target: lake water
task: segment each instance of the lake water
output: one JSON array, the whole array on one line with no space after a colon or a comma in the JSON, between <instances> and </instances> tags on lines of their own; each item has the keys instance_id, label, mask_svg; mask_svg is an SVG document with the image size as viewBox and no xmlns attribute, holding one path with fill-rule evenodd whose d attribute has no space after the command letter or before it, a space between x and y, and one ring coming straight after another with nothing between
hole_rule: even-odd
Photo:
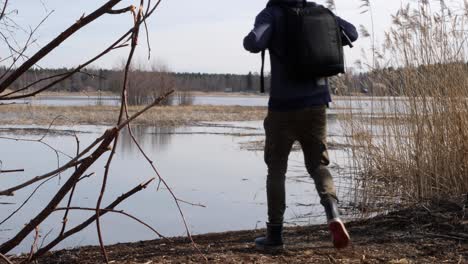
<instances>
[{"instance_id":1,"label":"lake water","mask_svg":"<svg viewBox=\"0 0 468 264\"><path fill-rule=\"evenodd\" d=\"M354 112L380 114L387 113L396 109L407 110L407 101L398 98L386 97L377 98L365 97L358 97L354 98L341 98L331 103L331 112L341 111L345 110L349 112L354 109ZM106 105L117 106L120 102L120 98L113 96L44 96L30 99L18 100L10 101L16 103L21 103L36 105L59 106L83 106ZM268 106L268 96L193 96L193 105L221 105L232 106L236 105L243 106Z\"/></svg>"},{"instance_id":2,"label":"lake water","mask_svg":"<svg viewBox=\"0 0 468 264\"><path fill-rule=\"evenodd\" d=\"M181 128L159 128L138 126L134 128L134 133L178 198L204 207L181 204L192 234L261 228L266 220L266 196L265 192L266 166L263 161L263 151L249 151L243 147L246 143L263 139L262 121L250 122L229 122ZM25 168L25 173L0 174L0 188L4 189L51 170L69 159L61 154L58 162L55 153L44 144L0 139L0 158L4 169ZM166 236L185 235L185 229L173 200L166 188L157 189L157 183L153 183L149 188L135 195L117 207L142 219ZM316 224L326 222L313 182L304 170L302 152L293 152L290 157L288 174L286 219L291 224ZM103 207L125 192L155 176L151 169L129 137L128 132L123 131L110 172L109 182L103 203ZM28 204L14 217L0 226L0 244L8 239L41 210L67 178L70 173L56 177L40 188ZM104 240L108 244L154 239L156 235L134 221L123 216L109 213L102 220ZM79 183L72 206L95 207L102 179L105 156L88 171L95 174ZM348 154L342 149L331 149L330 153L333 163L330 167L336 176L339 194L344 200L349 199L351 193L350 180L342 171L349 166ZM14 197L0 197L0 212L0 222L19 206L34 189L35 185L17 192ZM64 241L58 248L98 244L95 223L84 231ZM105 127L87 126L55 127L56 130L75 130L83 148L104 132ZM66 132L47 136L45 142L70 155L76 153L75 138ZM44 242L50 241L60 231L62 213L56 213L39 227L43 238L50 232ZM334 114L329 114L329 141L343 142L343 132ZM0 126L0 137L13 137L17 135L11 128L20 128L29 132L21 137L37 139L32 126ZM92 214L74 210L69 217L68 227L78 224ZM31 234L13 253L25 252L29 250L33 238Z\"/></svg>"}]
</instances>

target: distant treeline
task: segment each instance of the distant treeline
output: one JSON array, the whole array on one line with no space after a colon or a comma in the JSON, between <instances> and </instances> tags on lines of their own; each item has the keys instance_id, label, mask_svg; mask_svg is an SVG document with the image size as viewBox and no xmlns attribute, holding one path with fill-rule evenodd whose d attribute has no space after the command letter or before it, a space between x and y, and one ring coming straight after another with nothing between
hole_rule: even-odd
<instances>
[{"instance_id":1,"label":"distant treeline","mask_svg":"<svg viewBox=\"0 0 468 264\"><path fill-rule=\"evenodd\" d=\"M163 74L170 78L175 89L183 91L224 92L255 92L259 91L260 78L258 74L252 73L243 75L235 74L217 74L195 73L174 73L171 72ZM99 69L88 69L75 74L63 81L53 86L49 91L73 92L86 91L106 91L116 93L121 90L123 76L122 71L117 70ZM13 84L10 89L14 90L25 87L41 79L47 79L40 84L31 86L31 88L38 88L53 82L61 78L60 75L71 71L71 69L62 68L60 69L34 69L29 71ZM135 71L131 75L138 76L139 81L146 76L151 79L153 75L162 74L159 72ZM0 67L0 77L6 71L5 67ZM157 81L151 84L155 85L154 89L158 90L158 85ZM54 78L48 79L52 76L60 76ZM266 79L266 83L270 82Z\"/></svg>"},{"instance_id":2,"label":"distant treeline","mask_svg":"<svg viewBox=\"0 0 468 264\"><path fill-rule=\"evenodd\" d=\"M152 72L139 70L132 72L130 82L134 89L157 90L165 90L174 88L179 91L227 92L250 92L255 93L259 91L260 77L256 72L243 75L235 74L180 73L164 72ZM386 68L368 72L354 73L350 70L347 74L336 77L330 78L330 87L333 94L342 95L353 95L366 94L380 96L397 96L405 94L403 80L412 74L422 74L426 71L436 68L443 68L448 65L431 65L414 68ZM86 91L99 91L117 93L121 90L123 74L120 70L97 69L88 69L82 72L77 73L53 86L49 91L73 92ZM42 79L46 80L30 87L38 88L61 78L63 74L72 70L63 68L61 69L38 69L30 70L9 88L14 90L25 87ZM269 77L267 76L265 82L267 92L269 89ZM0 77L6 71L5 67L0 67ZM466 68L468 74L468 64L463 64ZM53 78L50 76L59 76Z\"/></svg>"}]
</instances>

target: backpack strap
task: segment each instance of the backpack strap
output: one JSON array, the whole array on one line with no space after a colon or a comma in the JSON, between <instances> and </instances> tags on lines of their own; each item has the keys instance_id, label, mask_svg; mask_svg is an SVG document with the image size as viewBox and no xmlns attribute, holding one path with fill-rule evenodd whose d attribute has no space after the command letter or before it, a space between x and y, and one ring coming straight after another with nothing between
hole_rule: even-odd
<instances>
[{"instance_id":1,"label":"backpack strap","mask_svg":"<svg viewBox=\"0 0 468 264\"><path fill-rule=\"evenodd\" d=\"M265 57L265 50L262 50L261 55L261 61L262 61L261 65L261 69L260 84L260 91L261 93L265 93L265 86L264 73Z\"/></svg>"}]
</instances>

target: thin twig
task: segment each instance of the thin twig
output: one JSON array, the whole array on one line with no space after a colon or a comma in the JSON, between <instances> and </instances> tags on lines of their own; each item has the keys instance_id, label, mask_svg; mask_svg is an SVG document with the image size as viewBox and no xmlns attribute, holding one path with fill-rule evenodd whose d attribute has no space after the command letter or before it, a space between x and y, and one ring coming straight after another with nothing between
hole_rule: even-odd
<instances>
[{"instance_id":1,"label":"thin twig","mask_svg":"<svg viewBox=\"0 0 468 264\"><path fill-rule=\"evenodd\" d=\"M112 9L106 12L109 14L120 14L128 12L133 12L135 8L136 7L132 5L130 6L129 6L125 8L119 9L115 9L117 10Z\"/></svg>"},{"instance_id":2,"label":"thin twig","mask_svg":"<svg viewBox=\"0 0 468 264\"><path fill-rule=\"evenodd\" d=\"M10 86L17 78L23 74L34 65L67 39L85 26L99 18L116 5L122 1L120 0L108 0L105 4L89 15L81 18L74 24L45 46L33 56L25 62L0 84L0 93Z\"/></svg>"},{"instance_id":3,"label":"thin twig","mask_svg":"<svg viewBox=\"0 0 468 264\"><path fill-rule=\"evenodd\" d=\"M112 150L109 156L105 166L105 170L100 193L97 201L96 208L96 223L98 238L102 254L103 254L105 263L109 263L108 255L105 247L101 230L100 219L100 209L101 205L105 192L110 168L115 152L118 143L119 133L117 133L113 146ZM137 41L139 32L139 22L141 18L141 10L144 0L141 0L140 4L140 8L136 19L134 29L131 38L132 38L131 47L128 57L125 69L123 85L121 97L121 105L119 117L117 122L117 126L121 124L124 110L126 104L128 81L128 77L130 69L131 62L137 45Z\"/></svg>"},{"instance_id":4,"label":"thin twig","mask_svg":"<svg viewBox=\"0 0 468 264\"><path fill-rule=\"evenodd\" d=\"M14 170L0 170L0 174L3 173L12 173L19 172L23 172L26 170L22 169L16 169Z\"/></svg>"},{"instance_id":5,"label":"thin twig","mask_svg":"<svg viewBox=\"0 0 468 264\"><path fill-rule=\"evenodd\" d=\"M84 68L97 60L105 55L111 51L123 46L118 44L122 41L131 33L131 29L130 31L126 33L110 46L102 52L96 56L84 63L80 65L73 70L67 73L60 78L48 84L41 88L40 88L33 92L22 95L16 96L10 96L12 95L28 89L32 84L22 88L9 93L9 97L4 96L0 96L0 100L12 100L25 98L32 97L46 90L67 79L76 73L80 72Z\"/></svg>"},{"instance_id":6,"label":"thin twig","mask_svg":"<svg viewBox=\"0 0 468 264\"><path fill-rule=\"evenodd\" d=\"M18 54L17 58L13 58L13 62L3 75L0 76L0 80L2 80L10 71L16 64L16 63L20 58L24 57L28 60L30 58L25 55L24 54L29 47L29 46L33 44L37 41L32 39L35 33L42 25L48 18L53 12L52 10L51 12L47 14L29 34L28 38L22 48L21 51L17 51L17 50L10 46L10 50L16 52L14 53Z\"/></svg>"},{"instance_id":7,"label":"thin twig","mask_svg":"<svg viewBox=\"0 0 468 264\"><path fill-rule=\"evenodd\" d=\"M57 175L57 174L82 163L85 161L84 159L80 160L83 156L104 140L106 136L106 132L105 134L98 138L92 143L76 157L61 167L53 171L40 176L37 176L23 183L5 190L0 191L0 196L10 196L14 195L14 192L37 182L48 178Z\"/></svg>"},{"instance_id":8,"label":"thin twig","mask_svg":"<svg viewBox=\"0 0 468 264\"><path fill-rule=\"evenodd\" d=\"M35 230L34 240L31 246L30 252L29 254L28 261L31 261L31 259L34 253L34 250L37 249L37 244L39 237L39 227L36 227Z\"/></svg>"},{"instance_id":9,"label":"thin twig","mask_svg":"<svg viewBox=\"0 0 468 264\"><path fill-rule=\"evenodd\" d=\"M67 238L81 231L87 227L95 221L98 215L93 215L84 222L65 232L64 234L60 235L43 248L39 249L33 257L32 260L36 259L43 255L53 248L62 241ZM147 188L154 180L153 178L145 183L139 185L134 188L133 189L117 198L115 201L108 205L105 209L113 209L121 203L138 192L142 190ZM107 213L107 211L103 210L101 216Z\"/></svg>"},{"instance_id":10,"label":"thin twig","mask_svg":"<svg viewBox=\"0 0 468 264\"><path fill-rule=\"evenodd\" d=\"M71 189L76 182L101 156L109 150L109 146L114 140L118 132L115 128L106 131L103 135L104 139L97 149L80 163L78 170L74 173L68 179L54 196L50 202L46 205L44 209L25 226L12 238L0 245L0 253L6 253L17 246L33 229L44 221L63 199L65 196Z\"/></svg>"},{"instance_id":11,"label":"thin twig","mask_svg":"<svg viewBox=\"0 0 468 264\"><path fill-rule=\"evenodd\" d=\"M206 258L201 251L196 245L191 234L187 223L183 212L179 203L179 202L183 202L188 204L195 205L188 202L186 202L177 198L177 197L165 180L161 177L161 175L151 159L149 157L143 149L133 134L130 124L129 122L127 126L130 137L131 135L132 140L139 150L140 152L144 157L150 165L152 169L158 177L160 183L162 182L166 187L173 198L178 209L186 230L187 235L191 241L196 250L207 260ZM129 116L127 104L125 104L125 112L128 120L128 114ZM199 205L197 206L202 206L203 208L203 205Z\"/></svg>"},{"instance_id":12,"label":"thin twig","mask_svg":"<svg viewBox=\"0 0 468 264\"><path fill-rule=\"evenodd\" d=\"M7 7L8 1L9 0L5 0L4 5L0 14L0 20L3 18Z\"/></svg>"},{"instance_id":13,"label":"thin twig","mask_svg":"<svg viewBox=\"0 0 468 264\"><path fill-rule=\"evenodd\" d=\"M44 185L48 182L55 178L57 175L54 177L52 177L44 181L36 187L33 191L19 207L15 210L8 216L0 222L0 226L10 219L22 209L32 198L37 191Z\"/></svg>"},{"instance_id":14,"label":"thin twig","mask_svg":"<svg viewBox=\"0 0 468 264\"><path fill-rule=\"evenodd\" d=\"M62 228L60 234L61 236L65 232L67 221L68 223L68 216L69 210L65 211L63 218ZM80 182L83 177L78 180L78 181L73 187L70 193L69 199L67 205L67 207L70 207L76 187L76 185ZM76 145L77 143L77 148L76 155L79 155L80 145L79 139L75 134ZM78 167L79 166L75 166L75 171L77 171Z\"/></svg>"},{"instance_id":15,"label":"thin twig","mask_svg":"<svg viewBox=\"0 0 468 264\"><path fill-rule=\"evenodd\" d=\"M118 121L115 127L106 131L102 136L80 153L78 148L77 156L63 166L51 172L33 179L4 191L0 191L0 195L12 195L14 191L18 190L37 182L46 179L40 186L67 169L75 166L75 171L62 186L43 210L26 225L11 239L0 245L0 253L6 253L15 247L35 228L38 235L37 227L49 216L69 192L70 196L67 208L70 207L76 183L87 176L82 176L90 166L96 162L104 153L110 150L109 146L113 143L113 148L107 163L105 176L96 208L96 215L83 224L65 232L65 226L68 210L66 209L63 229L57 239L50 243L52 247L76 231L96 221L99 230L99 219L106 211L101 212L100 204L106 188L108 173L114 151L116 148L120 130L149 109L173 93L173 91L168 92L140 111L124 120L123 115L127 100L126 95L129 68L138 40L140 25L154 12L161 2L160 0L152 7L149 2L145 15L143 12L144 0L140 0L140 9L135 16L135 25L116 42L101 54L89 61L85 65L81 65L73 71L62 76L48 85L31 93L18 96L10 96L23 90L20 89L8 94L9 97L0 96L0 100L9 100L33 96L64 80L112 50L126 46L122 41L131 34L131 46L122 93L122 104ZM0 94L29 69L74 33L101 16L122 0L110 0L91 14L83 17L21 65L0 84ZM31 260L51 249L39 250L30 258ZM146 187L152 180L131 191L138 191ZM124 212L120 212L143 224L144 222ZM117 199L116 205L133 194L129 194L121 200ZM33 245L31 254L35 251ZM99 242L103 245L101 238ZM87 155L92 149L92 153ZM109 258L105 257L107 262Z\"/></svg>"},{"instance_id":16,"label":"thin twig","mask_svg":"<svg viewBox=\"0 0 468 264\"><path fill-rule=\"evenodd\" d=\"M130 214L123 211L124 210L104 209L100 209L98 210L103 211L115 213L124 215L134 220L143 225L149 229L159 237L161 238L165 237L148 224L136 217ZM97 212L96 208L73 207L72 207L67 207L63 208L58 208L54 210L57 211L64 211L75 210L92 211Z\"/></svg>"},{"instance_id":17,"label":"thin twig","mask_svg":"<svg viewBox=\"0 0 468 264\"><path fill-rule=\"evenodd\" d=\"M20 96L16 96L5 98L0 96L0 100L11 100L25 98L34 96L44 91L66 79L83 68L87 66L98 59L114 49L127 46L123 44L119 46L119 43L133 33L136 27L133 27L123 35L113 44L107 49L97 56L85 63L79 66L73 71L72 71L67 75L57 80L50 84L31 93L25 94ZM158 1L151 9L147 11L145 15L136 25L138 26L149 18L159 6L162 0L158 0ZM0 83L0 94L7 88L4 88L5 84L3 84L8 80L7 78L4 82ZM59 41L57 36L57 39L48 44L49 45L55 41ZM14 91L17 92L21 91L25 89L21 89ZM40 56L37 54L30 59L31 61L36 55ZM16 73L16 72L9 76L9 78ZM17 71L25 65L23 64ZM42 50L37 53L44 52ZM19 78L19 74L15 79Z\"/></svg>"},{"instance_id":18,"label":"thin twig","mask_svg":"<svg viewBox=\"0 0 468 264\"><path fill-rule=\"evenodd\" d=\"M13 262L8 258L4 255L0 253L0 259L7 263L8 264L13 264Z\"/></svg>"}]
</instances>

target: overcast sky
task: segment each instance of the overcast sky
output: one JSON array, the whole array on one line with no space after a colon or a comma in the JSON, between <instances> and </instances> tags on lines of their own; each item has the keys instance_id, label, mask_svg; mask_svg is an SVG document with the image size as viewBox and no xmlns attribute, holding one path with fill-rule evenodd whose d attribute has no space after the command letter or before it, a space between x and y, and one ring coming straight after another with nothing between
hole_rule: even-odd
<instances>
[{"instance_id":1,"label":"overcast sky","mask_svg":"<svg viewBox=\"0 0 468 264\"><path fill-rule=\"evenodd\" d=\"M256 14L264 8L267 0L163 0L159 10L149 19L149 26L152 56L162 61L175 71L222 73L236 73L259 72L260 55L249 54L243 50L242 39L251 30ZM9 9L18 9L18 14L13 18L24 27L35 27L49 11L54 11L37 33L36 37L40 45L44 45L73 23L84 13L88 14L106 1L102 0L42 0L44 7L40 0L15 0L10 2ZM68 40L58 49L45 58L40 65L44 67L72 67L100 52L123 32L128 30L132 22L132 16L126 15L109 15L90 25ZM383 31L390 26L391 14L395 13L401 4L401 0L371 0L373 4L377 37L382 40ZM336 0L338 15L358 26L361 24L370 27L370 14L361 14L361 0ZM110 53L93 66L109 68L117 67L126 55L125 50ZM369 39L360 39L353 50L346 48L348 66L352 66L354 61L361 58L362 49L368 50ZM147 55L145 39L141 39L137 57L140 62L144 62ZM0 58L8 53L4 46L0 46ZM140 1L126 0L120 7Z\"/></svg>"}]
</instances>

